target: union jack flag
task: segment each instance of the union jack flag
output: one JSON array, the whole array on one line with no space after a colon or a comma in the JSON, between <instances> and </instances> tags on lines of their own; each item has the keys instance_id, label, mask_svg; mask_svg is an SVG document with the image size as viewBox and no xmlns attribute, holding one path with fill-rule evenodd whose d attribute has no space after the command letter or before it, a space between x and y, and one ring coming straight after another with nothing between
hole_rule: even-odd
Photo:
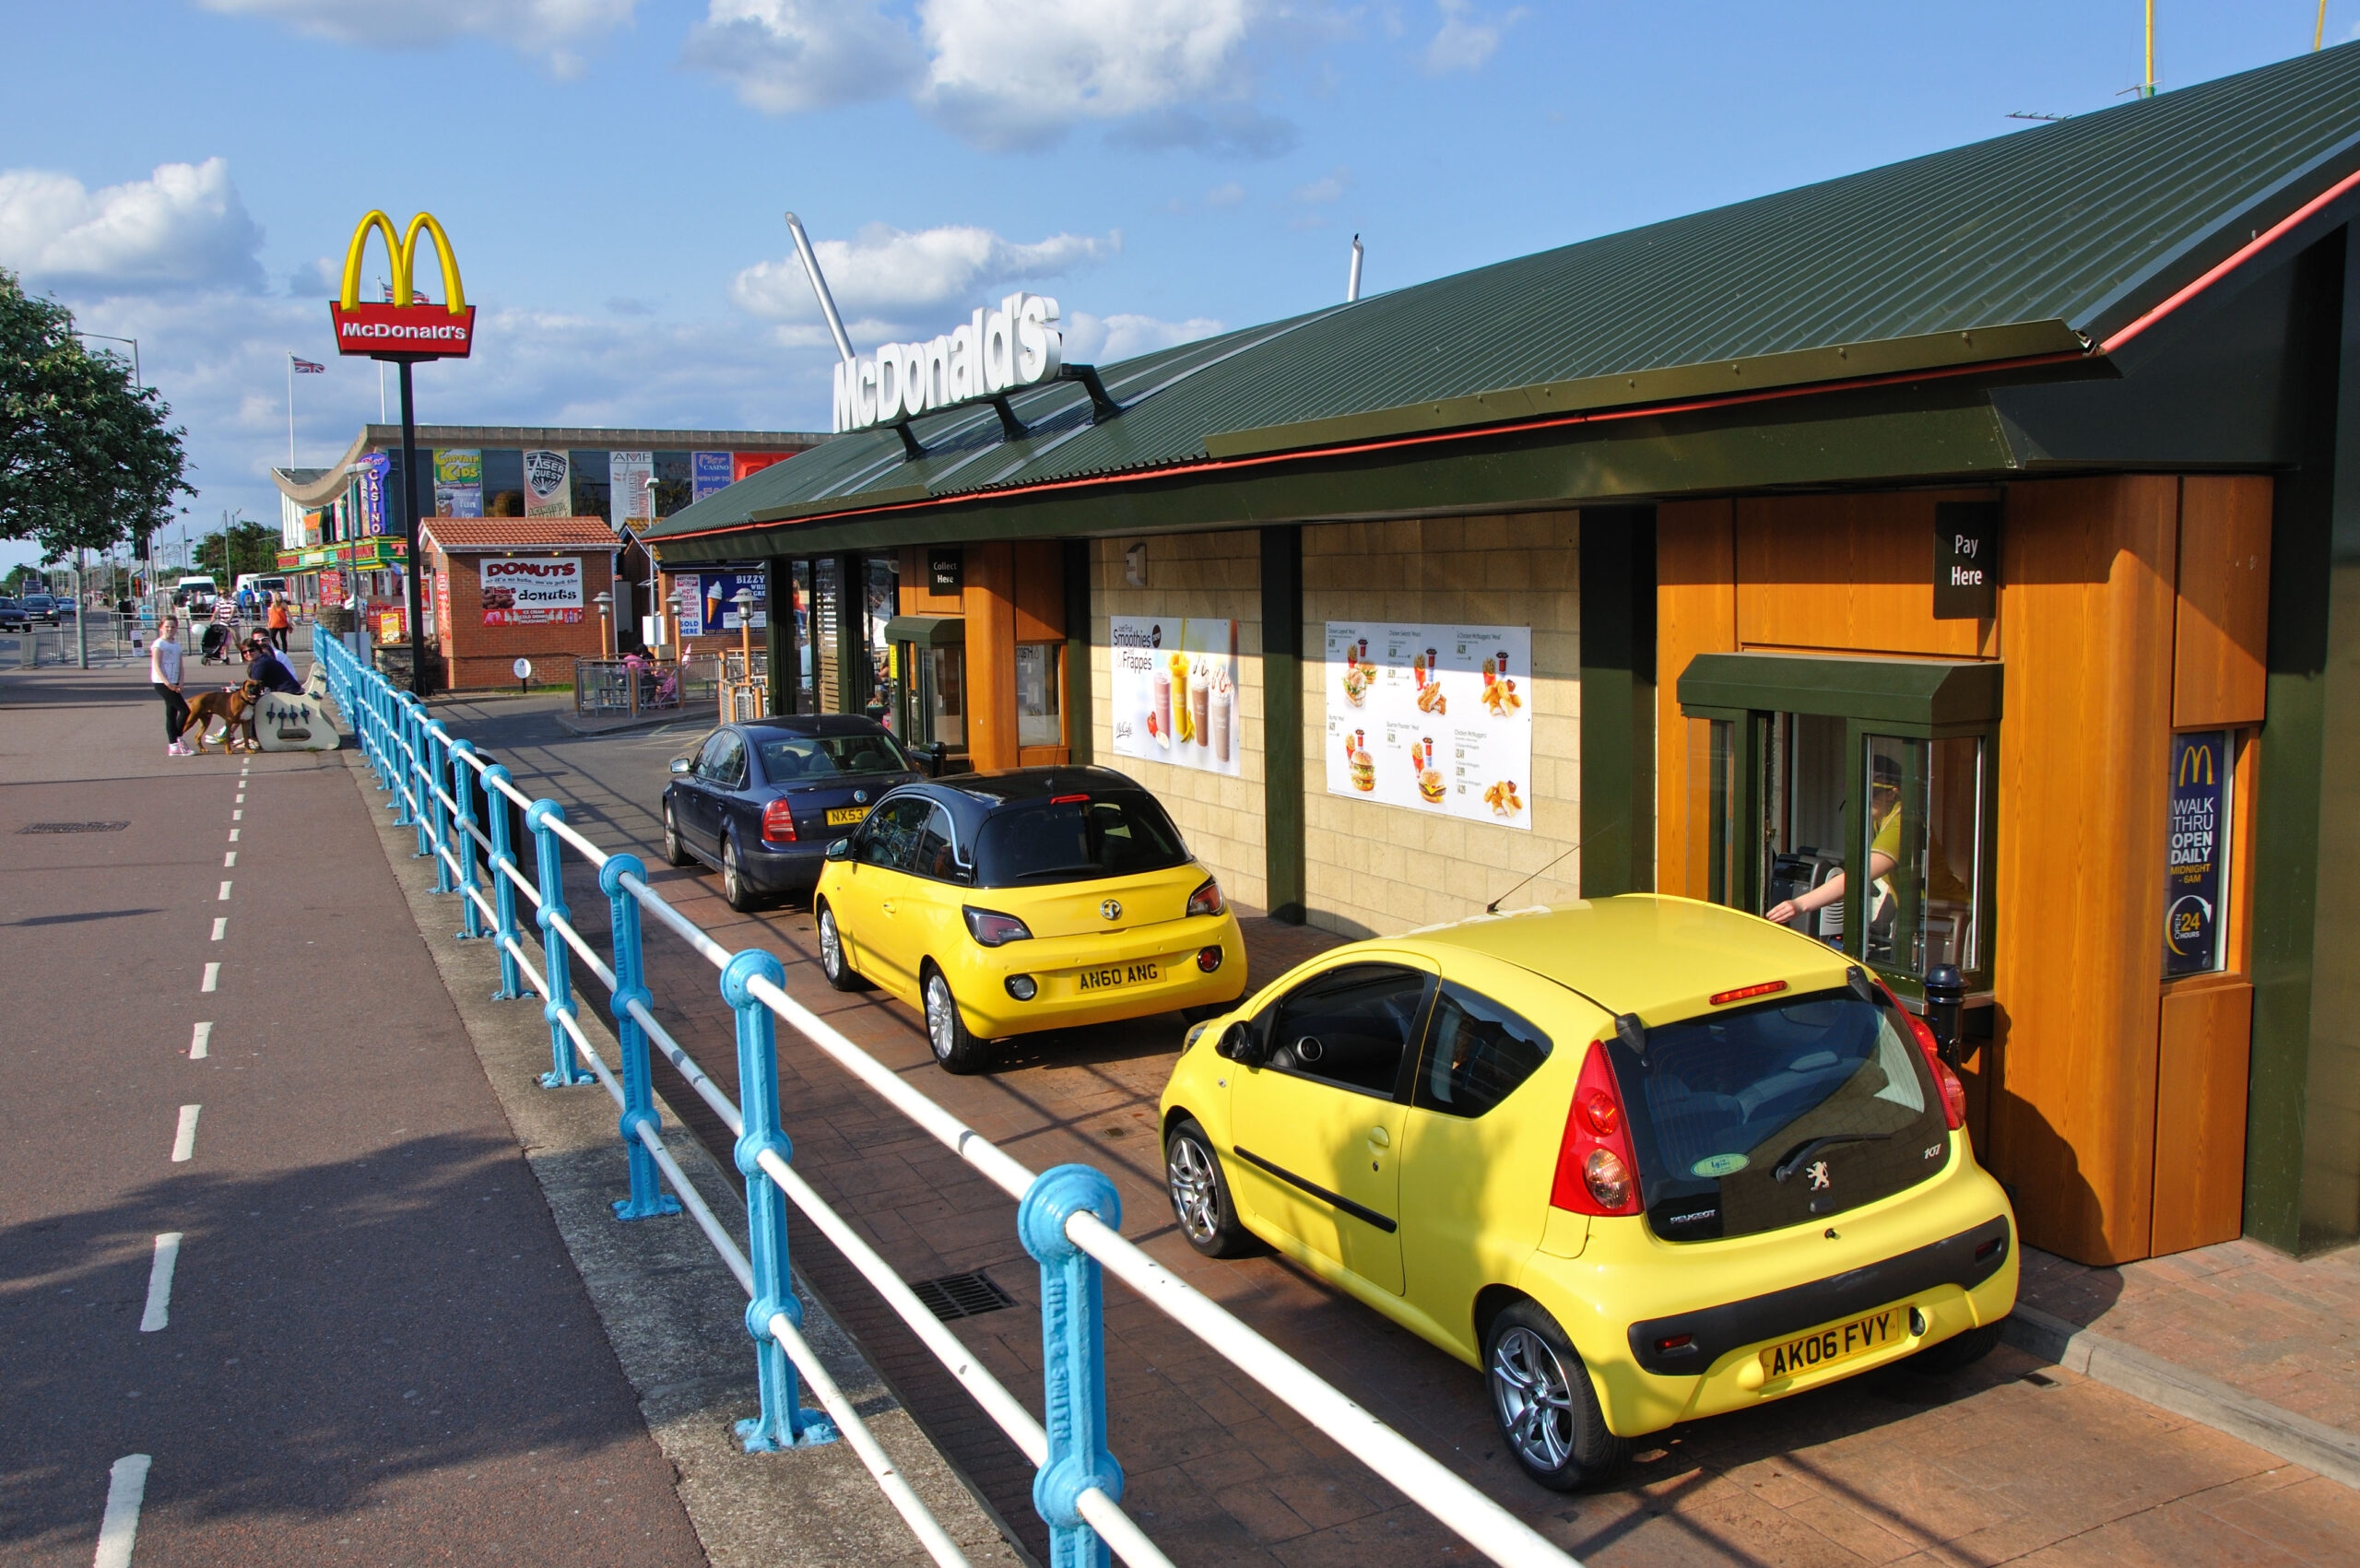
<instances>
[{"instance_id":1,"label":"union jack flag","mask_svg":"<svg viewBox=\"0 0 2360 1568\"><path fill-rule=\"evenodd\" d=\"M325 365L290 355L294 373L324 373Z\"/></svg>"}]
</instances>

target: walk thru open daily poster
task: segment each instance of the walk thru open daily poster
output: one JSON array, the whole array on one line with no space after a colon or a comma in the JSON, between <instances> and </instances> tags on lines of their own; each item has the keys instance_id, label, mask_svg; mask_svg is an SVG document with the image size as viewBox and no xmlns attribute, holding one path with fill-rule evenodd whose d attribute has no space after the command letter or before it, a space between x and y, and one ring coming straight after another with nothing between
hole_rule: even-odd
<instances>
[{"instance_id":1,"label":"walk thru open daily poster","mask_svg":"<svg viewBox=\"0 0 2360 1568\"><path fill-rule=\"evenodd\" d=\"M1529 628L1330 622L1326 623L1327 781L1329 793L1528 831L1532 749Z\"/></svg>"},{"instance_id":2,"label":"walk thru open daily poster","mask_svg":"<svg viewBox=\"0 0 2360 1568\"><path fill-rule=\"evenodd\" d=\"M1112 747L1117 754L1233 776L1241 774L1241 722L1237 702L1238 623L1234 619L1110 616L1113 671Z\"/></svg>"}]
</instances>

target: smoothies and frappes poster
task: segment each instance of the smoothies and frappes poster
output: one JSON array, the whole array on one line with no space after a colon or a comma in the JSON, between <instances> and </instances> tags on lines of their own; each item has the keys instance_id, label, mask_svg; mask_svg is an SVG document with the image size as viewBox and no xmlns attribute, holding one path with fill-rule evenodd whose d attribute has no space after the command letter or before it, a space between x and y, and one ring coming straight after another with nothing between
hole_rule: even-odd
<instances>
[{"instance_id":1,"label":"smoothies and frappes poster","mask_svg":"<svg viewBox=\"0 0 2360 1568\"><path fill-rule=\"evenodd\" d=\"M1325 678L1328 791L1334 794L1528 831L1532 735L1530 692L1530 628L1331 622L1326 623Z\"/></svg>"},{"instance_id":2,"label":"smoothies and frappes poster","mask_svg":"<svg viewBox=\"0 0 2360 1568\"><path fill-rule=\"evenodd\" d=\"M1234 776L1240 774L1242 725L1237 700L1238 624L1234 619L1110 616L1113 672L1112 748L1116 754Z\"/></svg>"}]
</instances>

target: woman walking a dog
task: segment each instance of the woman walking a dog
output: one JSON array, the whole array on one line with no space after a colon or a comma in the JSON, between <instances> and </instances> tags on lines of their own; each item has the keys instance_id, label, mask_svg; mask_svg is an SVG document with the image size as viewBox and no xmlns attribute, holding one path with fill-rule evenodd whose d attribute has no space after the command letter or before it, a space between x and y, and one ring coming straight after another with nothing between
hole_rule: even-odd
<instances>
[{"instance_id":1,"label":"woman walking a dog","mask_svg":"<svg viewBox=\"0 0 2360 1568\"><path fill-rule=\"evenodd\" d=\"M169 756L177 757L189 755L181 739L188 725L189 707L181 691L183 674L183 648L176 639L178 625L176 618L167 614L159 623L157 635L150 647L151 682L164 702Z\"/></svg>"}]
</instances>

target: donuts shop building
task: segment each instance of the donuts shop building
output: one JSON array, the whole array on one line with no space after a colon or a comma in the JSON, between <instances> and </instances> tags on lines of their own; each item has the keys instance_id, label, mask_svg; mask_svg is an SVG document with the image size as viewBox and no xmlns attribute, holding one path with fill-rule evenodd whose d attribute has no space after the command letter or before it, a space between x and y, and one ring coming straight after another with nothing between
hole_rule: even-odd
<instances>
[{"instance_id":1,"label":"donuts shop building","mask_svg":"<svg viewBox=\"0 0 2360 1568\"><path fill-rule=\"evenodd\" d=\"M2297 1252L2360 1237L2360 46L2346 46L2069 121L1347 302L1102 368L1062 362L1055 301L1012 296L925 345L891 345L839 371L834 439L648 529L665 572L736 573L809 612L767 619L774 710L868 711L976 770L1087 760L1150 786L1239 903L1357 937L1553 902L1654 890L1768 914L1857 957L1915 1007L1939 965L1964 977L1971 1129L2036 1245L2090 1264L2126 1261L2247 1235Z\"/></svg>"}]
</instances>

